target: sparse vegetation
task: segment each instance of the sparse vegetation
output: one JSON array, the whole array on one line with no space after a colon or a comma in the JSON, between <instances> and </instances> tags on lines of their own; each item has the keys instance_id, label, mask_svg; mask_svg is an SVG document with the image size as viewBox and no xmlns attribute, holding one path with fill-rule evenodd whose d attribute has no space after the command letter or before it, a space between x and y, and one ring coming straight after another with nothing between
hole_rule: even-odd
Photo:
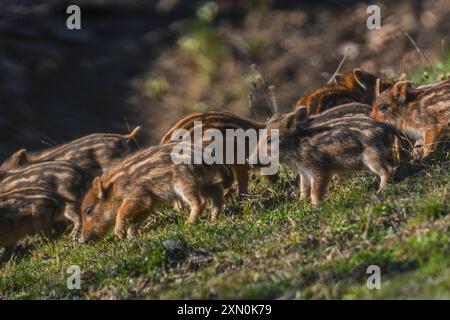
<instances>
[{"instance_id":1,"label":"sparse vegetation","mask_svg":"<svg viewBox=\"0 0 450 320\"><path fill-rule=\"evenodd\" d=\"M168 208L159 211L157 216L151 218L136 238L120 241L111 236L95 244L83 245L74 243L67 235L56 241L31 238L26 240L13 260L0 265L0 299L55 298L331 298L450 298L450 153L447 149L438 152L427 165L405 164L401 173L385 192L377 194L375 177L366 173L335 179L331 185L327 199L321 206L314 208L296 198L297 189L292 182L293 178L283 170L281 181L272 185L256 177L250 187L251 197L238 201L234 199L229 200L218 223L212 223L205 218L192 227L185 224L187 217ZM78 291L66 289L67 268L71 265L79 265L82 272L82 289ZM372 264L380 265L382 273L382 290L368 290L366 268ZM448 73L450 69L450 58L428 71L430 81L437 78L436 73ZM423 72L417 71L414 76L417 81Z\"/></svg>"}]
</instances>

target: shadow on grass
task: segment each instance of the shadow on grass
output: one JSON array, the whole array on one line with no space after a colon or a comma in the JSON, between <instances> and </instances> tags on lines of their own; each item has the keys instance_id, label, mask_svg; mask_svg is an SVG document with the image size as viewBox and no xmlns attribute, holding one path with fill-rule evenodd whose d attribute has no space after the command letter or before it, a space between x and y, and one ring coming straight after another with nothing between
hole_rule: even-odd
<instances>
[{"instance_id":1,"label":"shadow on grass","mask_svg":"<svg viewBox=\"0 0 450 320\"><path fill-rule=\"evenodd\" d=\"M56 224L53 230L48 234L44 236L40 240L22 241L19 244L6 246L0 254L0 266L4 263L14 260L15 262L19 262L27 258L31 255L35 248L39 246L44 242L56 240L62 237L66 231L68 226L67 222L61 222ZM41 257L44 259L47 257Z\"/></svg>"}]
</instances>

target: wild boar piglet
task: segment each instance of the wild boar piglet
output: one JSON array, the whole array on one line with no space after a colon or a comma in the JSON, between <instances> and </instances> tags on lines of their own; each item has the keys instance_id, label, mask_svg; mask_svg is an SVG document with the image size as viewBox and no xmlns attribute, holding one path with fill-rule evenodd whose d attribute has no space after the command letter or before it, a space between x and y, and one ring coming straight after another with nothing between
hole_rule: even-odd
<instances>
[{"instance_id":1,"label":"wild boar piglet","mask_svg":"<svg viewBox=\"0 0 450 320\"><path fill-rule=\"evenodd\" d=\"M20 188L12 191L0 194L0 247L5 247L8 255L19 240L28 235L39 234L48 235L55 225L55 222L60 222L64 221L64 212L66 203L70 203L74 200L65 198L54 192L41 188Z\"/></svg>"},{"instance_id":2,"label":"wild boar piglet","mask_svg":"<svg viewBox=\"0 0 450 320\"><path fill-rule=\"evenodd\" d=\"M415 145L417 156L425 159L434 151L438 143L450 136L450 79L439 84L426 88L415 88L411 82L404 81L396 83L391 89L379 94L373 106L371 117L377 120L385 122L394 125L410 139L412 145Z\"/></svg>"},{"instance_id":3,"label":"wild boar piglet","mask_svg":"<svg viewBox=\"0 0 450 320\"><path fill-rule=\"evenodd\" d=\"M81 202L84 196L91 184L93 178L86 170L71 162L70 161L49 161L33 164L8 171L0 171L0 193L11 191L18 188L40 187L57 193L67 198L77 200L77 202L67 203L65 210L65 217L74 224L71 234L74 238L78 237L81 226Z\"/></svg>"},{"instance_id":4,"label":"wild boar piglet","mask_svg":"<svg viewBox=\"0 0 450 320\"><path fill-rule=\"evenodd\" d=\"M132 235L139 223L151 214L158 206L178 200L188 205L191 209L188 223L195 223L199 214L203 211L208 198L212 199L212 220L216 218L220 211L224 201L223 196L223 189L229 187L233 181L233 174L225 165L189 164L177 163L173 158L173 149L178 143L173 143L164 145L152 147L138 152L126 158L119 164L95 179L82 204L82 233L81 242L102 238L112 227L116 236L123 238L128 235Z\"/></svg>"},{"instance_id":5,"label":"wild boar piglet","mask_svg":"<svg viewBox=\"0 0 450 320\"><path fill-rule=\"evenodd\" d=\"M125 135L115 134L92 134L56 147L49 148L38 152L28 152L25 148L16 152L0 166L0 170L5 171L21 167L30 164L47 161L60 160L70 161L89 171L93 175L101 174L103 170L109 167L113 161L124 157L130 153L130 148L129 144L130 140L134 139L141 127L137 127L130 133Z\"/></svg>"},{"instance_id":6,"label":"wild boar piglet","mask_svg":"<svg viewBox=\"0 0 450 320\"><path fill-rule=\"evenodd\" d=\"M390 148L397 133L393 127L373 120L369 118L362 118L354 117L337 119L320 124L312 125L308 121L306 108L303 107L292 113L276 114L266 123L269 133L274 129L278 129L279 135L278 155L280 161L299 173L300 177L300 198L304 199L310 196L313 205L317 205L324 197L330 178L339 174L367 169L379 176L379 190L385 189L393 171L394 165ZM263 153L273 156L277 156L272 145L277 141L272 141L270 133L267 138L260 141L259 148L267 148L267 152Z\"/></svg>"},{"instance_id":7,"label":"wild boar piglet","mask_svg":"<svg viewBox=\"0 0 450 320\"><path fill-rule=\"evenodd\" d=\"M259 130L264 128L265 124L243 118L229 112L210 111L208 112L199 112L190 114L184 117L172 125L163 136L160 141L161 145L173 142L171 139L173 134L179 129L186 130L190 135L192 139L191 141L194 142L194 124L201 124L202 134L210 130L214 130L219 131L225 139L228 132L233 131L235 134L249 132L249 130L254 130L257 139L259 135ZM230 150L230 145L224 141L222 153L225 157L229 156L233 158L233 164L226 164L233 171L239 187L238 193L240 196L248 194L248 185L250 174L250 167L246 160L248 159L249 155L256 147L257 141L252 142L250 138L248 138L237 135L233 142L233 146ZM263 177L273 182L277 180L277 175L263 175ZM211 141L205 139L203 142L206 147ZM238 154L242 154L245 159L238 159ZM244 150L238 150L239 147Z\"/></svg>"}]
</instances>

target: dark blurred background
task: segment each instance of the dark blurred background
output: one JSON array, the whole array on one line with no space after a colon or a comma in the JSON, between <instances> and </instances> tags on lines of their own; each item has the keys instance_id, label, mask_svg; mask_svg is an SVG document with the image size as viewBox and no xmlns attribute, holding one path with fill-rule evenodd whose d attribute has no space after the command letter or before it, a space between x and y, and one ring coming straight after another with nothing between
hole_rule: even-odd
<instances>
[{"instance_id":1,"label":"dark blurred background","mask_svg":"<svg viewBox=\"0 0 450 320\"><path fill-rule=\"evenodd\" d=\"M439 60L448 50L450 23L450 0L359 1L299 1L251 0L247 1L143 0L0 0L0 162L20 146L36 150L48 146L42 142L61 143L91 132L127 132L127 126L144 125L144 132L140 138L141 143L155 143L163 131L180 116L189 112L207 110L226 110L250 117L247 103L248 84L251 74L250 64L256 64L268 83L276 84L276 96L282 109L290 109L297 99L309 89L326 83L349 47L349 54L342 71L360 67L387 77L424 66L424 62L404 35L405 30L411 35L430 61ZM379 4L382 10L382 30L371 31L366 28L367 4ZM70 31L66 28L66 7L74 3L81 7L82 30Z\"/></svg>"}]
</instances>

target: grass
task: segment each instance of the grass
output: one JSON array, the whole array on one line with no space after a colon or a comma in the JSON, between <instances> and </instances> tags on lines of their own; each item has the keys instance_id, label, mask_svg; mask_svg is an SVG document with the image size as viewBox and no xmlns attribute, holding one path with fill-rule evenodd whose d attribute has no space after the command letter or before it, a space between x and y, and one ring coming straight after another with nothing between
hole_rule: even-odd
<instances>
[{"instance_id":1,"label":"grass","mask_svg":"<svg viewBox=\"0 0 450 320\"><path fill-rule=\"evenodd\" d=\"M22 246L22 256L0 265L0 299L48 299L141 298L160 299L189 298L218 298L351 299L450 298L450 152L442 151L424 168L420 170L411 165L405 165L407 174L393 182L386 192L377 194L375 176L363 173L337 179L331 184L326 201L315 209L309 203L297 201L297 189L291 184L292 178L284 174L278 184L270 184L256 177L249 188L253 196L240 201L230 199L218 223L211 223L205 217L195 226L185 226L186 216L166 208L151 218L135 239L120 241L111 236L95 244L79 245L70 240L68 234L56 241L28 238ZM82 272L81 290L67 290L67 267L78 264ZM366 271L369 265L379 265L381 272L381 290L369 290L366 285L368 275ZM181 246L175 253L165 248L165 240L174 240ZM438 70L450 70L450 60Z\"/></svg>"}]
</instances>

